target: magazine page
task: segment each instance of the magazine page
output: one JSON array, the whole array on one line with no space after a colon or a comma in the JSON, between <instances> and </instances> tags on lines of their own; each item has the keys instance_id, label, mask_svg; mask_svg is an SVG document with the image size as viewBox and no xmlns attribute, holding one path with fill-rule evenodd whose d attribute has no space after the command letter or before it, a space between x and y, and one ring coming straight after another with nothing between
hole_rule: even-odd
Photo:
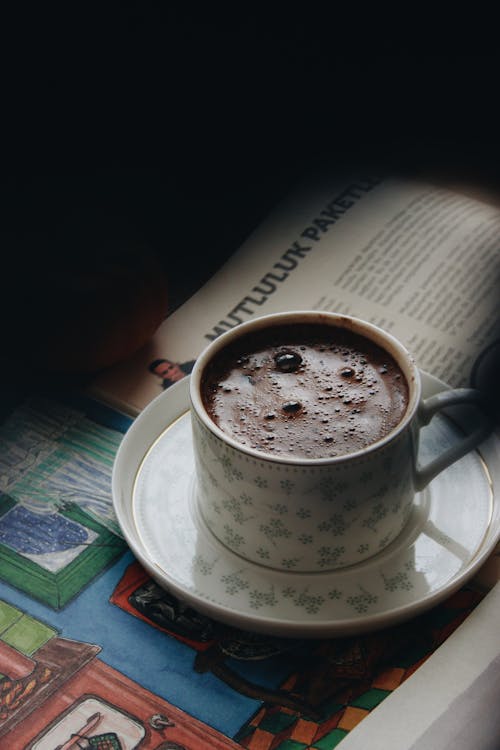
<instances>
[{"instance_id":1,"label":"magazine page","mask_svg":"<svg viewBox=\"0 0 500 750\"><path fill-rule=\"evenodd\" d=\"M500 247L497 240L500 224L500 209L493 204L438 185L406 180L368 177L337 181L318 178L283 201L215 275L196 294L164 321L149 344L130 360L100 374L90 386L90 395L134 416L176 378L189 372L197 355L214 337L254 316L290 309L312 309L338 312L366 319L393 333L409 348L420 367L453 386L466 385L474 359L495 338L498 319L497 276L500 259ZM170 380L166 369L152 366L160 359L177 366Z\"/></svg>"},{"instance_id":2,"label":"magazine page","mask_svg":"<svg viewBox=\"0 0 500 750\"><path fill-rule=\"evenodd\" d=\"M373 750L444 750L449 747L455 750L496 750L500 743L500 717L497 706L500 689L500 645L498 637L498 613L500 606L500 582L450 638L402 685L381 705L358 725L342 743L344 750L364 750L369 747ZM398 722L393 719L397 716L402 717Z\"/></svg>"},{"instance_id":3,"label":"magazine page","mask_svg":"<svg viewBox=\"0 0 500 750\"><path fill-rule=\"evenodd\" d=\"M225 331L257 315L288 309L330 310L361 317L378 324L401 339L414 354L420 367L452 385L467 385L476 358L497 337L500 210L490 202L436 184L369 177L330 183L320 180L285 199L209 282L161 325L152 341L133 359L102 374L92 385L90 395L134 416L178 378L188 373L203 347ZM447 630L449 649L421 660L409 670L386 667L373 686L369 700L379 700L391 690L386 706L355 699L329 734L354 748L367 746L367 736L384 746L420 750L434 733L437 738L452 736L454 712L446 709L450 706L481 723L487 736L492 703L480 697L495 692L498 681L498 555L496 550L473 578L482 591L492 588L475 618L465 620L455 639ZM271 724L272 711L259 710L232 738L237 742L248 744ZM491 440L483 456L492 488L499 482L498 440ZM283 742L304 739L302 726L289 730ZM336 655L325 651L320 663L332 666ZM291 687L313 684L309 673ZM392 577L387 586L405 586L405 580ZM321 675L321 686L333 683L330 676ZM317 737L325 728L313 727ZM387 644L379 649L387 658ZM415 642L412 633L408 653ZM481 647L476 660L476 643Z\"/></svg>"}]
</instances>

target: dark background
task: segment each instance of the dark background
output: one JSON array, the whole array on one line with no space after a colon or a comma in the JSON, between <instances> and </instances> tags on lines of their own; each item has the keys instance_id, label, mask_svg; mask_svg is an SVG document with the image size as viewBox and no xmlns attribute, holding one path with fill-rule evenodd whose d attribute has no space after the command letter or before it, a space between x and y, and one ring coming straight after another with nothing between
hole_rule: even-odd
<instances>
[{"instance_id":1,"label":"dark background","mask_svg":"<svg viewBox=\"0 0 500 750\"><path fill-rule=\"evenodd\" d=\"M369 162L389 164L402 172L468 175L488 186L497 186L500 155L497 103L498 62L494 56L427 51L425 39L394 52L378 50L376 31L368 44L358 32L318 13L256 14L241 10L233 17L146 4L102 4L98 12L72 8L4 20L1 172L3 287L3 324L12 327L12 309L26 326L40 302L32 302L26 275L44 283L44 269L51 263L63 263L77 274L87 264L97 264L93 242L112 216L113 228L157 249L167 275L169 312L192 293L240 243L299 175L318 164L336 170L346 164Z\"/></svg>"}]
</instances>

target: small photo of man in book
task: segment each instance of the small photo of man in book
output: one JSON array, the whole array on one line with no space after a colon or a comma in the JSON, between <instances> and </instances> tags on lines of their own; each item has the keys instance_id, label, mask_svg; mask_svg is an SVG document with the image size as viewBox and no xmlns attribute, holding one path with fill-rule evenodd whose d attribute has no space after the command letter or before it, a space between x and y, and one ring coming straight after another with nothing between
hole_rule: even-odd
<instances>
[{"instance_id":1,"label":"small photo of man in book","mask_svg":"<svg viewBox=\"0 0 500 750\"><path fill-rule=\"evenodd\" d=\"M163 391L167 388L183 378L185 375L190 374L194 366L195 360L191 360L183 363L176 363L164 358L160 358L153 361L148 368L151 373L161 378Z\"/></svg>"}]
</instances>

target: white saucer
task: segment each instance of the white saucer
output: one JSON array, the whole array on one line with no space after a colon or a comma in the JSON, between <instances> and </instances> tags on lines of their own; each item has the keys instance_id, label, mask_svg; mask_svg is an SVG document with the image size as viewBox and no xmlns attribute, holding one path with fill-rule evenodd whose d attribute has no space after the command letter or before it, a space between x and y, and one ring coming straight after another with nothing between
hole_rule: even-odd
<instances>
[{"instance_id":1,"label":"white saucer","mask_svg":"<svg viewBox=\"0 0 500 750\"><path fill-rule=\"evenodd\" d=\"M245 561L218 542L201 522L194 503L194 466L188 405L188 377L157 397L135 420L118 449L113 471L113 498L115 511L126 540L140 563L161 586L205 615L239 628L276 635L295 637L329 637L355 634L385 627L418 614L441 601L472 577L491 553L500 535L500 440L493 435L480 447L440 474L416 499L412 515L402 534L381 553L367 561L338 571L308 574L280 572ZM461 434L458 426L445 417L436 417L422 434L421 454L424 458L435 444L447 446ZM424 396L444 388L440 382L423 372Z\"/></svg>"}]
</instances>

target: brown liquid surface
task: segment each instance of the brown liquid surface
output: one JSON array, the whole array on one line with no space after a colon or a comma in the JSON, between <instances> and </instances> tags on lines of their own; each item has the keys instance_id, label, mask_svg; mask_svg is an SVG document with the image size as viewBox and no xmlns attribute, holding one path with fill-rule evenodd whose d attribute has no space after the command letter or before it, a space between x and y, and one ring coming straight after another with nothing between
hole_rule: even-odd
<instances>
[{"instance_id":1,"label":"brown liquid surface","mask_svg":"<svg viewBox=\"0 0 500 750\"><path fill-rule=\"evenodd\" d=\"M387 435L402 419L408 404L408 386L403 373L390 354L366 338L337 327L304 324L274 327L249 334L216 354L203 373L201 388L204 405L212 420L226 433L242 444L270 454L312 458L325 458L358 451Z\"/></svg>"}]
</instances>

